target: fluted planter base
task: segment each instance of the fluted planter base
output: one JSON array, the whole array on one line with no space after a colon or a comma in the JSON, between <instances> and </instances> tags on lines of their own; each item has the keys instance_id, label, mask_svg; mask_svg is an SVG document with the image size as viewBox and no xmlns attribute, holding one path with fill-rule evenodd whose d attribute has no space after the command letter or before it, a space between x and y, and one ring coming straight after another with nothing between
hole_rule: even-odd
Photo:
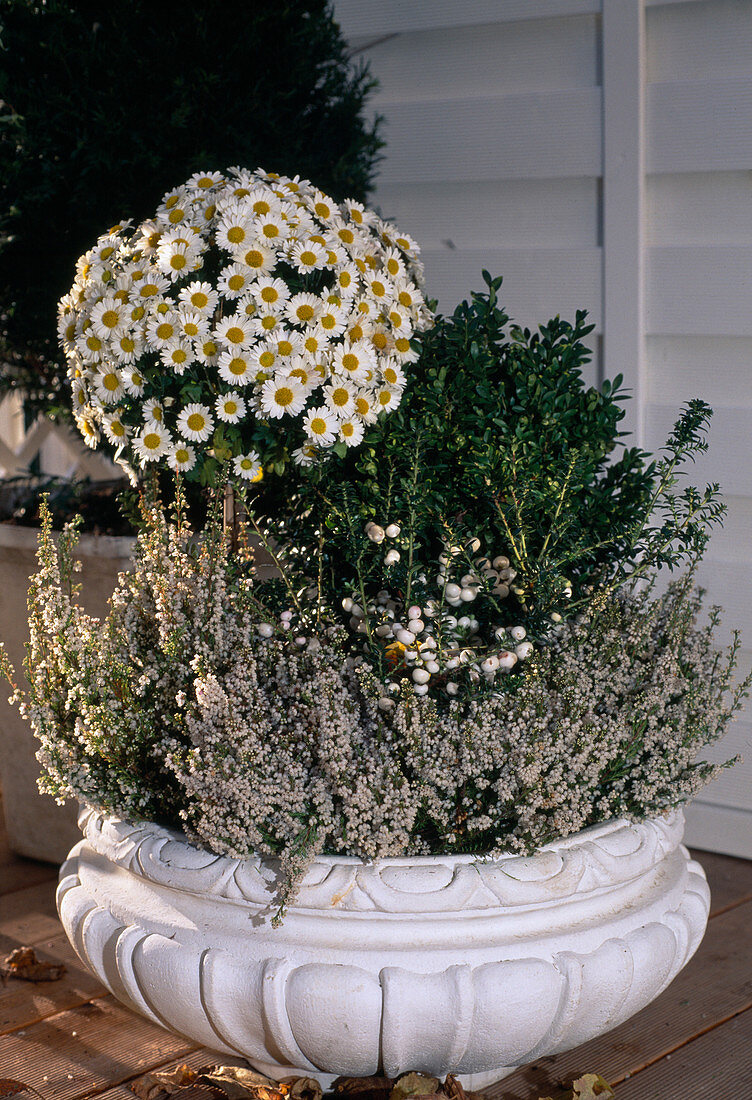
<instances>
[{"instance_id":1,"label":"fluted planter base","mask_svg":"<svg viewBox=\"0 0 752 1100\"><path fill-rule=\"evenodd\" d=\"M681 844L682 814L640 823L609 822L550 845L531 857L508 856L488 862L469 855L387 859L368 865L355 858L318 857L279 929L270 924L277 907L274 862L260 859L237 861L194 848L178 835L151 824L135 826L86 809L79 820L85 835L61 869L58 904L61 920L78 954L120 1001L162 1026L224 1053L242 1056L267 1076L314 1075L326 1086L336 1076L398 1075L408 1070L457 1075L471 1088L480 1088L536 1058L572 1048L618 1025L653 1000L694 954L706 926L710 896L703 871Z\"/></svg>"}]
</instances>

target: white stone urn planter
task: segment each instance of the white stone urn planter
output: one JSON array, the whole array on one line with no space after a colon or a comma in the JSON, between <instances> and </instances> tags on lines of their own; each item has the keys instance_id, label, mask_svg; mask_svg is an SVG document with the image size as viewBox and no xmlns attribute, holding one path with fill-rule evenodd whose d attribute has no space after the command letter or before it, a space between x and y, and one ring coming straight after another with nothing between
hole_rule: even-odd
<instances>
[{"instance_id":1,"label":"white stone urn planter","mask_svg":"<svg viewBox=\"0 0 752 1100\"><path fill-rule=\"evenodd\" d=\"M280 928L273 928L275 870L272 860L232 860L192 847L178 834L151 824L135 826L84 808L79 821L84 834L61 869L58 904L61 920L78 953L119 1000L159 1024L219 1051L242 1056L268 1076L313 1075L328 1086L334 1075L397 1075L412 1068L439 1076L456 1072L470 1088L480 1088L535 1058L573 1047L618 1025L658 996L694 953L705 929L710 897L703 871L681 844L682 813L637 824L614 820L549 845L532 857L508 856L490 861L462 855L384 859L370 865L356 858L318 857Z\"/></svg>"}]
</instances>

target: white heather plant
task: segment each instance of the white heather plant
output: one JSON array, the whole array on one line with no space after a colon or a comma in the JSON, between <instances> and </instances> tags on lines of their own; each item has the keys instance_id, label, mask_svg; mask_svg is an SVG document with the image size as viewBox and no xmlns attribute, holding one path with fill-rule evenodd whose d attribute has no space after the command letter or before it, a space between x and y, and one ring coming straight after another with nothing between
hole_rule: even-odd
<instances>
[{"instance_id":1,"label":"white heather plant","mask_svg":"<svg viewBox=\"0 0 752 1100\"><path fill-rule=\"evenodd\" d=\"M40 741L41 789L59 798L76 797L131 820L152 819L181 828L201 847L240 858L256 853L281 857L281 902L289 901L310 859L319 851L364 857L457 852L526 851L610 817L643 818L684 802L720 769L696 759L701 748L721 736L747 693L750 677L732 689L739 639L721 656L713 646L718 609L701 625L702 599L691 568L657 596L651 587L605 590L505 681L505 690L474 698L425 697L405 678L387 711L379 705L385 690L373 666L349 653L334 610L320 606L316 587L288 590L280 579L260 582L244 548L232 555L216 523L198 535L149 506L138 541L133 572L121 575L105 622L88 617L74 601L75 529L68 526L55 550L47 515L40 548L40 568L30 587L31 642L26 666L31 684L29 695L15 694Z\"/></svg>"},{"instance_id":2,"label":"white heather plant","mask_svg":"<svg viewBox=\"0 0 752 1100\"><path fill-rule=\"evenodd\" d=\"M134 228L129 221L110 229L78 262L75 283L59 304L59 335L68 363L76 423L89 447L106 446L135 481L137 467L160 463L212 485L227 463L237 481L256 482L267 465L281 471L290 459L304 466L331 448L343 453L362 439L365 426L399 405L406 380L405 369L416 357L410 338L431 323L422 293L422 271L417 243L355 200L339 204L305 180L233 167L226 172L197 173L164 197L154 217Z\"/></svg>"}]
</instances>

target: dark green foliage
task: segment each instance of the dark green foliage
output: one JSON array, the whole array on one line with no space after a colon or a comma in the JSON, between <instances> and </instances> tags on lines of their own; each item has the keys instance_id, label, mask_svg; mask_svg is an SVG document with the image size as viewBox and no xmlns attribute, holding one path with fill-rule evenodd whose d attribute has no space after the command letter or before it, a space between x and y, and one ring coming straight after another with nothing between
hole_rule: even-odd
<instances>
[{"instance_id":1,"label":"dark green foliage","mask_svg":"<svg viewBox=\"0 0 752 1100\"><path fill-rule=\"evenodd\" d=\"M489 290L460 305L451 318L442 318L421 340L421 359L409 369L409 382L399 409L370 429L362 447L311 472L301 488L297 521L301 543L311 543L314 529L326 529L331 589L371 596L382 586L418 603L438 594L434 580L437 559L446 543L465 548L456 560L457 573L472 571L479 555L508 557L516 574L508 598L477 600L472 614L489 616L489 625L523 623L535 633L543 630L552 612L570 614L597 587L626 580L655 566L676 564L702 553L709 525L721 519L716 486L674 493L679 463L705 448L704 433L711 410L701 401L690 402L659 459L620 443L625 395L620 376L598 389L584 386L581 370L591 354L583 343L593 328L579 312L573 325L557 317L534 333L513 326L496 300L501 281L484 273ZM400 563L386 568L383 563L387 544L377 547L363 534L366 521L399 524ZM466 549L472 537L481 540L479 550Z\"/></svg>"},{"instance_id":2,"label":"dark green foliage","mask_svg":"<svg viewBox=\"0 0 752 1100\"><path fill-rule=\"evenodd\" d=\"M336 198L366 198L381 145L377 123L363 120L364 104L374 83L364 68L350 71L344 42L327 0L268 0L264 3L212 0L199 4L121 0L104 5L93 0L0 0L0 356L11 365L0 379L0 391L19 384L29 395L28 408L69 415L63 385L64 369L55 337L56 301L71 285L76 258L109 226L127 217L149 217L163 194L196 170L222 169L234 164L305 176Z\"/></svg>"}]
</instances>

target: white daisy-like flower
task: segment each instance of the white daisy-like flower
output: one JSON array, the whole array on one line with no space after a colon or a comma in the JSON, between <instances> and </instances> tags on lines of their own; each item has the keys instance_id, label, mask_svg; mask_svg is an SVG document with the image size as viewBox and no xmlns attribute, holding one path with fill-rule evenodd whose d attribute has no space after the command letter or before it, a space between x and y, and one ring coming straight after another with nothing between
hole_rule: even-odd
<instances>
[{"instance_id":1,"label":"white daisy-like flower","mask_svg":"<svg viewBox=\"0 0 752 1100\"><path fill-rule=\"evenodd\" d=\"M362 238L359 228L344 221L341 217L336 217L330 227L331 233L335 240L344 245L350 252L353 247L361 242Z\"/></svg>"},{"instance_id":2,"label":"white daisy-like flower","mask_svg":"<svg viewBox=\"0 0 752 1100\"><path fill-rule=\"evenodd\" d=\"M138 396L143 392L145 385L145 380L143 376L136 366L132 365L128 365L121 371L121 375L126 393L132 396Z\"/></svg>"},{"instance_id":3,"label":"white daisy-like flower","mask_svg":"<svg viewBox=\"0 0 752 1100\"><path fill-rule=\"evenodd\" d=\"M217 171L211 171L209 172L195 172L189 179L186 184L187 189L197 188L201 190L209 190L214 188L225 181L222 173Z\"/></svg>"},{"instance_id":4,"label":"white daisy-like flower","mask_svg":"<svg viewBox=\"0 0 752 1100\"><path fill-rule=\"evenodd\" d=\"M248 453L239 455L233 460L234 472L243 479L253 482L259 481L263 476L263 471L259 456L254 450Z\"/></svg>"},{"instance_id":5,"label":"white daisy-like flower","mask_svg":"<svg viewBox=\"0 0 752 1100\"><path fill-rule=\"evenodd\" d=\"M98 375L95 381L95 392L102 402L106 404L113 404L119 401L126 391L119 371L114 367L110 367Z\"/></svg>"},{"instance_id":6,"label":"white daisy-like flower","mask_svg":"<svg viewBox=\"0 0 752 1100\"><path fill-rule=\"evenodd\" d=\"M321 449L314 444L310 443L306 443L292 452L292 457L296 464L302 467L310 467L321 456Z\"/></svg>"},{"instance_id":7,"label":"white daisy-like flower","mask_svg":"<svg viewBox=\"0 0 752 1100\"><path fill-rule=\"evenodd\" d=\"M315 328L323 333L331 339L343 333L346 326L347 312L341 305L337 305L324 299L320 311Z\"/></svg>"},{"instance_id":8,"label":"white daisy-like flower","mask_svg":"<svg viewBox=\"0 0 752 1100\"><path fill-rule=\"evenodd\" d=\"M281 358L273 341L267 341L256 346L250 354L250 358L256 372L261 372L267 376L274 370L281 366Z\"/></svg>"},{"instance_id":9,"label":"white daisy-like flower","mask_svg":"<svg viewBox=\"0 0 752 1100\"><path fill-rule=\"evenodd\" d=\"M208 282L195 281L180 289L177 300L188 309L204 315L212 315L219 301L219 294Z\"/></svg>"},{"instance_id":10,"label":"white daisy-like flower","mask_svg":"<svg viewBox=\"0 0 752 1100\"><path fill-rule=\"evenodd\" d=\"M292 265L303 274L325 268L327 261L327 250L320 243L310 240L305 241L299 241L292 246L289 255Z\"/></svg>"},{"instance_id":11,"label":"white daisy-like flower","mask_svg":"<svg viewBox=\"0 0 752 1100\"><path fill-rule=\"evenodd\" d=\"M143 465L147 463L156 461L168 452L172 442L169 432L161 425L152 420L144 426L139 434L133 439L132 444L133 449Z\"/></svg>"},{"instance_id":12,"label":"white daisy-like flower","mask_svg":"<svg viewBox=\"0 0 752 1100\"><path fill-rule=\"evenodd\" d=\"M286 330L280 326L269 340L269 344L274 348L281 359L286 360L298 355L302 348L302 342L300 336L297 332Z\"/></svg>"},{"instance_id":13,"label":"white daisy-like flower","mask_svg":"<svg viewBox=\"0 0 752 1100\"><path fill-rule=\"evenodd\" d=\"M190 236L183 235L165 234L159 244L157 251L157 267L172 280L184 277L194 271L201 266L201 256L203 249L203 243L199 235L190 233Z\"/></svg>"},{"instance_id":14,"label":"white daisy-like flower","mask_svg":"<svg viewBox=\"0 0 752 1100\"><path fill-rule=\"evenodd\" d=\"M406 384L406 378L401 366L395 359L387 358L381 362L381 378L389 387L404 388Z\"/></svg>"},{"instance_id":15,"label":"white daisy-like flower","mask_svg":"<svg viewBox=\"0 0 752 1100\"><path fill-rule=\"evenodd\" d=\"M325 387L323 393L324 399L327 405L339 418L348 417L353 413L355 406L355 400L356 392L352 384L345 382L335 382Z\"/></svg>"},{"instance_id":16,"label":"white daisy-like flower","mask_svg":"<svg viewBox=\"0 0 752 1100\"><path fill-rule=\"evenodd\" d=\"M292 359L287 373L293 378L305 389L307 394L310 394L322 381L320 374L313 368L311 368L306 358L301 356L297 356Z\"/></svg>"},{"instance_id":17,"label":"white daisy-like flower","mask_svg":"<svg viewBox=\"0 0 752 1100\"><path fill-rule=\"evenodd\" d=\"M406 270L402 254L396 248L388 248L383 258L383 267L385 272L395 283L403 281L406 277Z\"/></svg>"},{"instance_id":18,"label":"white daisy-like flower","mask_svg":"<svg viewBox=\"0 0 752 1100\"><path fill-rule=\"evenodd\" d=\"M338 419L327 406L319 406L308 411L305 415L303 422L303 428L310 439L321 445L328 445L334 443L338 429Z\"/></svg>"},{"instance_id":19,"label":"white daisy-like flower","mask_svg":"<svg viewBox=\"0 0 752 1100\"><path fill-rule=\"evenodd\" d=\"M361 381L365 379L368 373L375 366L375 354L365 341L358 341L348 346L339 346L333 351L332 360L332 369L335 375L346 377L353 381Z\"/></svg>"},{"instance_id":20,"label":"white daisy-like flower","mask_svg":"<svg viewBox=\"0 0 752 1100\"><path fill-rule=\"evenodd\" d=\"M242 396L235 391L231 390L217 398L215 408L218 419L228 423L237 423L242 419L246 411L246 403Z\"/></svg>"},{"instance_id":21,"label":"white daisy-like flower","mask_svg":"<svg viewBox=\"0 0 752 1100\"><path fill-rule=\"evenodd\" d=\"M217 363L220 352L220 348L217 342L211 337L206 337L202 340L197 340L193 345L194 354L197 361L204 365L213 365Z\"/></svg>"},{"instance_id":22,"label":"white daisy-like flower","mask_svg":"<svg viewBox=\"0 0 752 1100\"><path fill-rule=\"evenodd\" d=\"M164 313L158 313L149 318L146 327L146 337L148 346L152 350L160 352L172 342L179 338L179 316L170 310Z\"/></svg>"},{"instance_id":23,"label":"white daisy-like flower","mask_svg":"<svg viewBox=\"0 0 752 1100\"><path fill-rule=\"evenodd\" d=\"M184 339L177 338L168 342L163 348L160 354L161 361L178 375L182 375L194 360L193 346L190 342Z\"/></svg>"},{"instance_id":24,"label":"white daisy-like flower","mask_svg":"<svg viewBox=\"0 0 752 1100\"><path fill-rule=\"evenodd\" d=\"M351 263L346 263L338 268L335 275L335 286L338 292L344 300L350 300L358 293L360 285L359 282L359 274L355 265Z\"/></svg>"},{"instance_id":25,"label":"white daisy-like flower","mask_svg":"<svg viewBox=\"0 0 752 1100\"><path fill-rule=\"evenodd\" d=\"M289 299L285 308L285 316L291 323L299 325L311 325L315 323L322 308L322 303L316 295L306 292L302 292Z\"/></svg>"},{"instance_id":26,"label":"white daisy-like flower","mask_svg":"<svg viewBox=\"0 0 752 1100\"><path fill-rule=\"evenodd\" d=\"M88 329L77 336L75 342L76 350L81 357L84 363L98 363L100 360L105 348L105 341L94 333L90 326Z\"/></svg>"},{"instance_id":27,"label":"white daisy-like flower","mask_svg":"<svg viewBox=\"0 0 752 1100\"><path fill-rule=\"evenodd\" d=\"M351 418L340 421L338 438L348 446L356 446L362 441L365 429L364 421Z\"/></svg>"},{"instance_id":28,"label":"white daisy-like flower","mask_svg":"<svg viewBox=\"0 0 752 1100\"><path fill-rule=\"evenodd\" d=\"M302 345L301 352L307 356L311 361L315 362L325 357L330 346L330 338L323 332L319 329L313 329L302 334Z\"/></svg>"},{"instance_id":29,"label":"white daisy-like flower","mask_svg":"<svg viewBox=\"0 0 752 1100\"><path fill-rule=\"evenodd\" d=\"M251 291L255 299L268 311L274 311L281 310L290 297L290 291L283 279L260 276L251 287Z\"/></svg>"},{"instance_id":30,"label":"white daisy-like flower","mask_svg":"<svg viewBox=\"0 0 752 1100\"><path fill-rule=\"evenodd\" d=\"M110 352L119 364L131 364L143 354L144 344L142 336L130 331L126 331L112 341L110 348Z\"/></svg>"},{"instance_id":31,"label":"white daisy-like flower","mask_svg":"<svg viewBox=\"0 0 752 1100\"><path fill-rule=\"evenodd\" d=\"M215 326L213 333L215 340L222 346L232 349L241 349L250 347L254 342L254 334L252 322L248 317L242 314L234 314L219 321Z\"/></svg>"},{"instance_id":32,"label":"white daisy-like flower","mask_svg":"<svg viewBox=\"0 0 752 1100\"><path fill-rule=\"evenodd\" d=\"M252 319L252 326L255 334L262 337L266 337L270 335L282 326L282 315L281 311L267 312L265 306L263 309L259 309Z\"/></svg>"},{"instance_id":33,"label":"white daisy-like flower","mask_svg":"<svg viewBox=\"0 0 752 1100\"><path fill-rule=\"evenodd\" d=\"M256 238L252 215L244 209L243 205L236 203L231 207L223 206L216 231L216 243L221 247L233 253L247 249Z\"/></svg>"},{"instance_id":34,"label":"white daisy-like flower","mask_svg":"<svg viewBox=\"0 0 752 1100\"><path fill-rule=\"evenodd\" d=\"M227 350L220 353L217 360L217 366L219 375L222 380L233 385L247 385L253 381L259 369L247 351Z\"/></svg>"},{"instance_id":35,"label":"white daisy-like flower","mask_svg":"<svg viewBox=\"0 0 752 1100\"><path fill-rule=\"evenodd\" d=\"M371 398L371 394L367 391L362 391L356 394L354 404L354 415L365 424L371 424L376 421L379 410L375 407Z\"/></svg>"},{"instance_id":36,"label":"white daisy-like flower","mask_svg":"<svg viewBox=\"0 0 752 1100\"><path fill-rule=\"evenodd\" d=\"M382 309L389 305L394 299L394 289L390 281L380 272L367 276L365 281L367 290L367 295L375 301Z\"/></svg>"},{"instance_id":37,"label":"white daisy-like flower","mask_svg":"<svg viewBox=\"0 0 752 1100\"><path fill-rule=\"evenodd\" d=\"M170 281L165 275L153 269L139 280L134 283L131 299L139 304L148 303L162 295L170 285Z\"/></svg>"},{"instance_id":38,"label":"white daisy-like flower","mask_svg":"<svg viewBox=\"0 0 752 1100\"><path fill-rule=\"evenodd\" d=\"M411 332L413 327L409 313L404 308L392 303L388 308L386 315L389 323L394 330L398 334L402 332Z\"/></svg>"},{"instance_id":39,"label":"white daisy-like flower","mask_svg":"<svg viewBox=\"0 0 752 1100\"><path fill-rule=\"evenodd\" d=\"M276 256L273 250L256 239L247 247L234 253L235 260L251 270L254 276L265 275L272 271L276 262Z\"/></svg>"},{"instance_id":40,"label":"white daisy-like flower","mask_svg":"<svg viewBox=\"0 0 752 1100\"><path fill-rule=\"evenodd\" d=\"M179 309L176 314L179 334L187 339L194 341L201 341L209 335L209 319L198 311Z\"/></svg>"},{"instance_id":41,"label":"white daisy-like flower","mask_svg":"<svg viewBox=\"0 0 752 1100\"><path fill-rule=\"evenodd\" d=\"M308 395L304 387L300 385L296 378L289 375L277 375L263 383L259 401L261 408L265 414L275 419L287 415L297 415L304 407Z\"/></svg>"},{"instance_id":42,"label":"white daisy-like flower","mask_svg":"<svg viewBox=\"0 0 752 1100\"><path fill-rule=\"evenodd\" d=\"M320 221L327 222L337 216L338 212L338 206L329 196L322 192L317 190L309 200L309 207Z\"/></svg>"},{"instance_id":43,"label":"white daisy-like flower","mask_svg":"<svg viewBox=\"0 0 752 1100\"><path fill-rule=\"evenodd\" d=\"M122 302L111 295L107 295L93 307L90 317L92 329L96 336L104 340L114 338L124 331L128 324L128 316Z\"/></svg>"},{"instance_id":44,"label":"white daisy-like flower","mask_svg":"<svg viewBox=\"0 0 752 1100\"><path fill-rule=\"evenodd\" d=\"M100 434L97 428L96 424L91 416L84 415L75 417L77 427L83 438L85 444L93 450L98 446L100 439Z\"/></svg>"},{"instance_id":45,"label":"white daisy-like flower","mask_svg":"<svg viewBox=\"0 0 752 1100\"><path fill-rule=\"evenodd\" d=\"M400 388L388 386L381 386L374 392L374 404L380 412L391 410L395 409L400 404L403 390Z\"/></svg>"},{"instance_id":46,"label":"white daisy-like flower","mask_svg":"<svg viewBox=\"0 0 752 1100\"><path fill-rule=\"evenodd\" d=\"M167 455L167 463L170 468L177 472L187 472L195 466L196 462L196 454L195 449L188 444L183 442L178 442L172 446Z\"/></svg>"},{"instance_id":47,"label":"white daisy-like flower","mask_svg":"<svg viewBox=\"0 0 752 1100\"><path fill-rule=\"evenodd\" d=\"M286 240L290 234L290 225L281 212L270 212L257 218L255 224L255 232L257 237L267 246L280 244Z\"/></svg>"},{"instance_id":48,"label":"white daisy-like flower","mask_svg":"<svg viewBox=\"0 0 752 1100\"><path fill-rule=\"evenodd\" d=\"M209 438L213 430L214 422L211 411L207 406L197 403L191 403L182 409L177 418L177 429L183 437L195 442L202 442Z\"/></svg>"},{"instance_id":49,"label":"white daisy-like flower","mask_svg":"<svg viewBox=\"0 0 752 1100\"><path fill-rule=\"evenodd\" d=\"M258 304L253 294L249 290L234 302L235 309L235 313L251 319L258 313Z\"/></svg>"},{"instance_id":50,"label":"white daisy-like flower","mask_svg":"<svg viewBox=\"0 0 752 1100\"><path fill-rule=\"evenodd\" d=\"M249 287L254 276L250 269L238 263L234 262L222 269L218 278L217 286L220 294L225 298L231 300L239 298Z\"/></svg>"},{"instance_id":51,"label":"white daisy-like flower","mask_svg":"<svg viewBox=\"0 0 752 1100\"><path fill-rule=\"evenodd\" d=\"M154 423L164 425L164 408L161 402L156 399L150 399L145 401L142 407L143 416L146 423Z\"/></svg>"},{"instance_id":52,"label":"white daisy-like flower","mask_svg":"<svg viewBox=\"0 0 752 1100\"><path fill-rule=\"evenodd\" d=\"M116 445L124 444L127 441L130 434L130 430L123 422L120 415L120 410L116 410L114 413L109 414L105 413L102 417L102 425L106 438L112 443Z\"/></svg>"}]
</instances>

